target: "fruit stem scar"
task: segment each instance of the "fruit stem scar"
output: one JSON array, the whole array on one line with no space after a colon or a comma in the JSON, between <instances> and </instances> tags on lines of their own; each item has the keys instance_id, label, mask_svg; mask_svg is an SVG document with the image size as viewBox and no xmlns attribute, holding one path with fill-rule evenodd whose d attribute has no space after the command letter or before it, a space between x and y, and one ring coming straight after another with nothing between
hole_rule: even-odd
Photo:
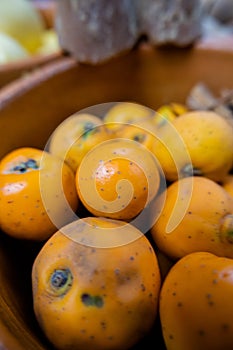
<instances>
[{"instance_id":1,"label":"fruit stem scar","mask_svg":"<svg viewBox=\"0 0 233 350\"><path fill-rule=\"evenodd\" d=\"M54 270L50 278L50 283L52 287L56 290L60 292L65 293L70 286L71 288L73 278L71 273L69 269L56 269L58 270Z\"/></svg>"},{"instance_id":2,"label":"fruit stem scar","mask_svg":"<svg viewBox=\"0 0 233 350\"><path fill-rule=\"evenodd\" d=\"M37 162L33 159L29 158L27 161L23 162L21 162L10 169L10 173L11 172L25 173L28 169L32 169L35 170L39 169L39 166Z\"/></svg>"},{"instance_id":3,"label":"fruit stem scar","mask_svg":"<svg viewBox=\"0 0 233 350\"><path fill-rule=\"evenodd\" d=\"M81 296L81 300L84 305L89 306L94 306L99 308L103 307L104 303L102 297L98 296L99 295L94 296L87 293L83 293Z\"/></svg>"}]
</instances>

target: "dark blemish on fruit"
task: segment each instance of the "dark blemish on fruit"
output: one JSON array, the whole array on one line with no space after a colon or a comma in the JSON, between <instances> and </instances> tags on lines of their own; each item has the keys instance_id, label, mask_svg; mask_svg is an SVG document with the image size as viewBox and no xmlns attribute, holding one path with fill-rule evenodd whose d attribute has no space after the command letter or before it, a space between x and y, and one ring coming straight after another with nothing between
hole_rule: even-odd
<instances>
[{"instance_id":1,"label":"dark blemish on fruit","mask_svg":"<svg viewBox=\"0 0 233 350\"><path fill-rule=\"evenodd\" d=\"M103 307L104 303L102 297L98 296L93 296L87 293L83 293L81 296L81 300L84 305L89 306L94 306L98 308L99 308Z\"/></svg>"},{"instance_id":2,"label":"dark blemish on fruit","mask_svg":"<svg viewBox=\"0 0 233 350\"><path fill-rule=\"evenodd\" d=\"M10 204L14 202L15 201L11 200L6 202L8 203L9 204Z\"/></svg>"},{"instance_id":3,"label":"dark blemish on fruit","mask_svg":"<svg viewBox=\"0 0 233 350\"><path fill-rule=\"evenodd\" d=\"M173 292L172 295L175 296L176 296L176 292Z\"/></svg>"},{"instance_id":4,"label":"dark blemish on fruit","mask_svg":"<svg viewBox=\"0 0 233 350\"><path fill-rule=\"evenodd\" d=\"M140 134L136 135L133 137L134 142L135 141L141 143L146 139L146 135Z\"/></svg>"},{"instance_id":5,"label":"dark blemish on fruit","mask_svg":"<svg viewBox=\"0 0 233 350\"><path fill-rule=\"evenodd\" d=\"M104 321L100 322L100 324L102 329L106 329L106 323L107 322Z\"/></svg>"},{"instance_id":6,"label":"dark blemish on fruit","mask_svg":"<svg viewBox=\"0 0 233 350\"><path fill-rule=\"evenodd\" d=\"M146 189L147 191L147 187L143 187L144 192Z\"/></svg>"},{"instance_id":7,"label":"dark blemish on fruit","mask_svg":"<svg viewBox=\"0 0 233 350\"><path fill-rule=\"evenodd\" d=\"M96 125L91 122L86 122L84 125L84 133L82 134L82 138L85 139L89 136L91 132L96 132L95 126Z\"/></svg>"},{"instance_id":8,"label":"dark blemish on fruit","mask_svg":"<svg viewBox=\"0 0 233 350\"><path fill-rule=\"evenodd\" d=\"M121 171L117 171L117 174L121 174Z\"/></svg>"},{"instance_id":9,"label":"dark blemish on fruit","mask_svg":"<svg viewBox=\"0 0 233 350\"><path fill-rule=\"evenodd\" d=\"M214 284L217 284L218 283L217 279L215 279L211 282Z\"/></svg>"},{"instance_id":10,"label":"dark blemish on fruit","mask_svg":"<svg viewBox=\"0 0 233 350\"><path fill-rule=\"evenodd\" d=\"M93 336L92 334L89 338L92 340L96 339L95 338L94 334Z\"/></svg>"},{"instance_id":11,"label":"dark blemish on fruit","mask_svg":"<svg viewBox=\"0 0 233 350\"><path fill-rule=\"evenodd\" d=\"M178 302L177 305L178 307L182 307L183 306L182 302Z\"/></svg>"},{"instance_id":12,"label":"dark blemish on fruit","mask_svg":"<svg viewBox=\"0 0 233 350\"><path fill-rule=\"evenodd\" d=\"M23 173L28 172L26 171L30 169L35 170L39 169L39 167L37 163L34 159L29 158L26 162L22 162L10 169L10 172Z\"/></svg>"},{"instance_id":13,"label":"dark blemish on fruit","mask_svg":"<svg viewBox=\"0 0 233 350\"><path fill-rule=\"evenodd\" d=\"M191 239L193 237L189 235L188 238Z\"/></svg>"},{"instance_id":14,"label":"dark blemish on fruit","mask_svg":"<svg viewBox=\"0 0 233 350\"><path fill-rule=\"evenodd\" d=\"M173 335L171 333L169 336L169 339L172 339L170 340L174 339Z\"/></svg>"},{"instance_id":15,"label":"dark blemish on fruit","mask_svg":"<svg viewBox=\"0 0 233 350\"><path fill-rule=\"evenodd\" d=\"M131 261L135 259L134 258L133 256L130 256L130 259Z\"/></svg>"},{"instance_id":16,"label":"dark blemish on fruit","mask_svg":"<svg viewBox=\"0 0 233 350\"><path fill-rule=\"evenodd\" d=\"M140 286L142 291L144 292L146 289L145 285L144 284L140 284L142 285Z\"/></svg>"},{"instance_id":17,"label":"dark blemish on fruit","mask_svg":"<svg viewBox=\"0 0 233 350\"><path fill-rule=\"evenodd\" d=\"M85 329L81 329L80 332L81 333L83 334L87 332L86 331Z\"/></svg>"}]
</instances>

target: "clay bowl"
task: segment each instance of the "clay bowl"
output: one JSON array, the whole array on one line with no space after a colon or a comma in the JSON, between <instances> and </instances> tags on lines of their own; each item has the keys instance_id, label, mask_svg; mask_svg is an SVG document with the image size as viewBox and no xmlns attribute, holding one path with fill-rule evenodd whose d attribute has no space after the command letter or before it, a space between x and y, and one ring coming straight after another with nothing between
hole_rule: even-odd
<instances>
[{"instance_id":1,"label":"clay bowl","mask_svg":"<svg viewBox=\"0 0 233 350\"><path fill-rule=\"evenodd\" d=\"M164 103L175 101L183 103L194 84L201 81L207 84L212 91L217 94L222 89L233 89L233 73L232 69L233 57L233 51L211 49L196 47L184 49L174 49L168 48L156 49L144 44L127 53L98 66L92 66L77 64L71 57L64 57L57 61L49 64L26 77L21 78L5 87L0 91L0 157L16 147L30 146L43 148L51 133L60 122L73 113L89 106L105 102L124 101L128 100L140 103L154 109ZM35 319L32 306L31 279L31 269L33 261L42 244L14 240L1 233L0 238L0 348L6 350L51 350L52 346L47 341L40 330ZM135 349L154 349L156 343L156 349L165 350L160 332L153 332L148 336L152 341L151 346L144 342L140 343Z\"/></svg>"},{"instance_id":2,"label":"clay bowl","mask_svg":"<svg viewBox=\"0 0 233 350\"><path fill-rule=\"evenodd\" d=\"M22 59L4 64L0 64L0 88L10 82L42 66L47 63L55 60L61 56L61 50L52 53L46 54L35 54L28 58L22 60ZM45 23L46 28L52 28L54 25L55 3L53 0L46 1L40 0L34 0L33 4L37 9L41 15Z\"/></svg>"}]
</instances>

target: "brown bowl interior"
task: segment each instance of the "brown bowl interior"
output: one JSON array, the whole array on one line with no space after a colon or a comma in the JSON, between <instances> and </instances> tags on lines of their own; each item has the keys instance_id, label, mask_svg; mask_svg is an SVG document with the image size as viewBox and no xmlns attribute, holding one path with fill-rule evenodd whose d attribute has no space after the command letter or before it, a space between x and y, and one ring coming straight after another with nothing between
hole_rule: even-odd
<instances>
[{"instance_id":1,"label":"brown bowl interior","mask_svg":"<svg viewBox=\"0 0 233 350\"><path fill-rule=\"evenodd\" d=\"M30 146L43 148L51 133L62 120L73 113L89 106L105 102L124 101L134 101L155 109L162 104L173 101L184 103L187 95L194 84L201 81L207 84L214 93L218 94L220 90L233 88L233 52L192 48L184 49L154 49L145 45L99 66L78 65L72 58L64 58L59 62L51 64L28 77L20 79L8 86L0 92L0 136L1 142L0 157L16 147ZM0 237L0 278L1 282L0 297L0 348L11 350L25 350L52 349L40 330L34 317L32 306L31 281L31 269L33 261L42 244L14 240L2 233ZM137 348L152 349L156 348L162 350L164 347L161 336L157 331L148 336L153 340L151 345L146 345L143 341Z\"/></svg>"}]
</instances>

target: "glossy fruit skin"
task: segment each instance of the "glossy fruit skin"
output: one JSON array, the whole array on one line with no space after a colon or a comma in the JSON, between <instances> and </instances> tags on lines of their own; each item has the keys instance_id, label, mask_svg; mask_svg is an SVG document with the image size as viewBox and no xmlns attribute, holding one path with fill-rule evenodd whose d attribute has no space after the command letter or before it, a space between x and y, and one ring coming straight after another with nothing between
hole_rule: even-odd
<instances>
[{"instance_id":1,"label":"glossy fruit skin","mask_svg":"<svg viewBox=\"0 0 233 350\"><path fill-rule=\"evenodd\" d=\"M70 221L78 206L78 196L76 191L74 175L71 169L58 158L44 151L34 148L19 148L10 152L1 159L0 166L0 226L3 231L13 237L21 239L36 240L45 240L61 226ZM72 211L67 213L67 207Z\"/></svg>"},{"instance_id":2,"label":"glossy fruit skin","mask_svg":"<svg viewBox=\"0 0 233 350\"><path fill-rule=\"evenodd\" d=\"M218 184L212 180L202 177L195 176L182 179L171 184L167 190L165 204L161 212L157 221L151 229L151 233L154 240L159 249L175 260L195 251L205 251L213 253L217 255L233 258L232 239L232 230L233 198Z\"/></svg>"},{"instance_id":3,"label":"glossy fruit skin","mask_svg":"<svg viewBox=\"0 0 233 350\"><path fill-rule=\"evenodd\" d=\"M67 118L56 128L51 136L49 146L49 151L53 154L59 157L67 162L67 163L73 170L75 173L85 154L98 144L113 137L112 133L107 129L100 118L94 115L86 113L76 113Z\"/></svg>"},{"instance_id":4,"label":"glossy fruit skin","mask_svg":"<svg viewBox=\"0 0 233 350\"><path fill-rule=\"evenodd\" d=\"M158 141L154 143L152 151L160 162L168 181L176 181L179 177L190 176L193 174L205 176L215 181L221 181L232 167L233 161L233 129L231 124L226 121L223 117L214 112L208 111L192 111L184 114L175 119L171 122L166 124L161 130ZM188 158L189 154L190 162ZM177 170L178 166L179 174Z\"/></svg>"},{"instance_id":5,"label":"glossy fruit skin","mask_svg":"<svg viewBox=\"0 0 233 350\"><path fill-rule=\"evenodd\" d=\"M161 289L159 305L163 336L165 341L167 350L205 350L209 349L214 350L231 350L233 345L233 317L232 319L233 309L232 297L233 289L233 260L228 258L218 257L213 254L206 252L196 252L185 256L176 263L171 269L166 277Z\"/></svg>"},{"instance_id":6,"label":"glossy fruit skin","mask_svg":"<svg viewBox=\"0 0 233 350\"><path fill-rule=\"evenodd\" d=\"M159 189L160 183L160 175L158 166L154 157L145 147L131 140L117 138L106 142L97 147L86 155L76 173L76 187L80 199L89 212L96 216L101 216L128 221L134 218L144 210L144 209L156 195Z\"/></svg>"},{"instance_id":7,"label":"glossy fruit skin","mask_svg":"<svg viewBox=\"0 0 233 350\"><path fill-rule=\"evenodd\" d=\"M124 222L102 218L88 217L69 224L69 237L59 232L55 233L45 244L34 261L32 273L33 297L35 314L40 325L48 339L54 344L56 348L64 350L68 349L79 350L85 349L94 350L128 349L135 344L151 329L158 312L158 300L161 281L157 258L153 249L147 238L132 226L124 232L124 238L129 230L137 238L125 244L111 247L95 247L92 238L97 241L100 234L104 229L110 240L115 240ZM65 271L69 270L72 275L66 287L62 286L62 293L51 286L51 278L55 271ZM93 246L84 245L89 241Z\"/></svg>"}]
</instances>

